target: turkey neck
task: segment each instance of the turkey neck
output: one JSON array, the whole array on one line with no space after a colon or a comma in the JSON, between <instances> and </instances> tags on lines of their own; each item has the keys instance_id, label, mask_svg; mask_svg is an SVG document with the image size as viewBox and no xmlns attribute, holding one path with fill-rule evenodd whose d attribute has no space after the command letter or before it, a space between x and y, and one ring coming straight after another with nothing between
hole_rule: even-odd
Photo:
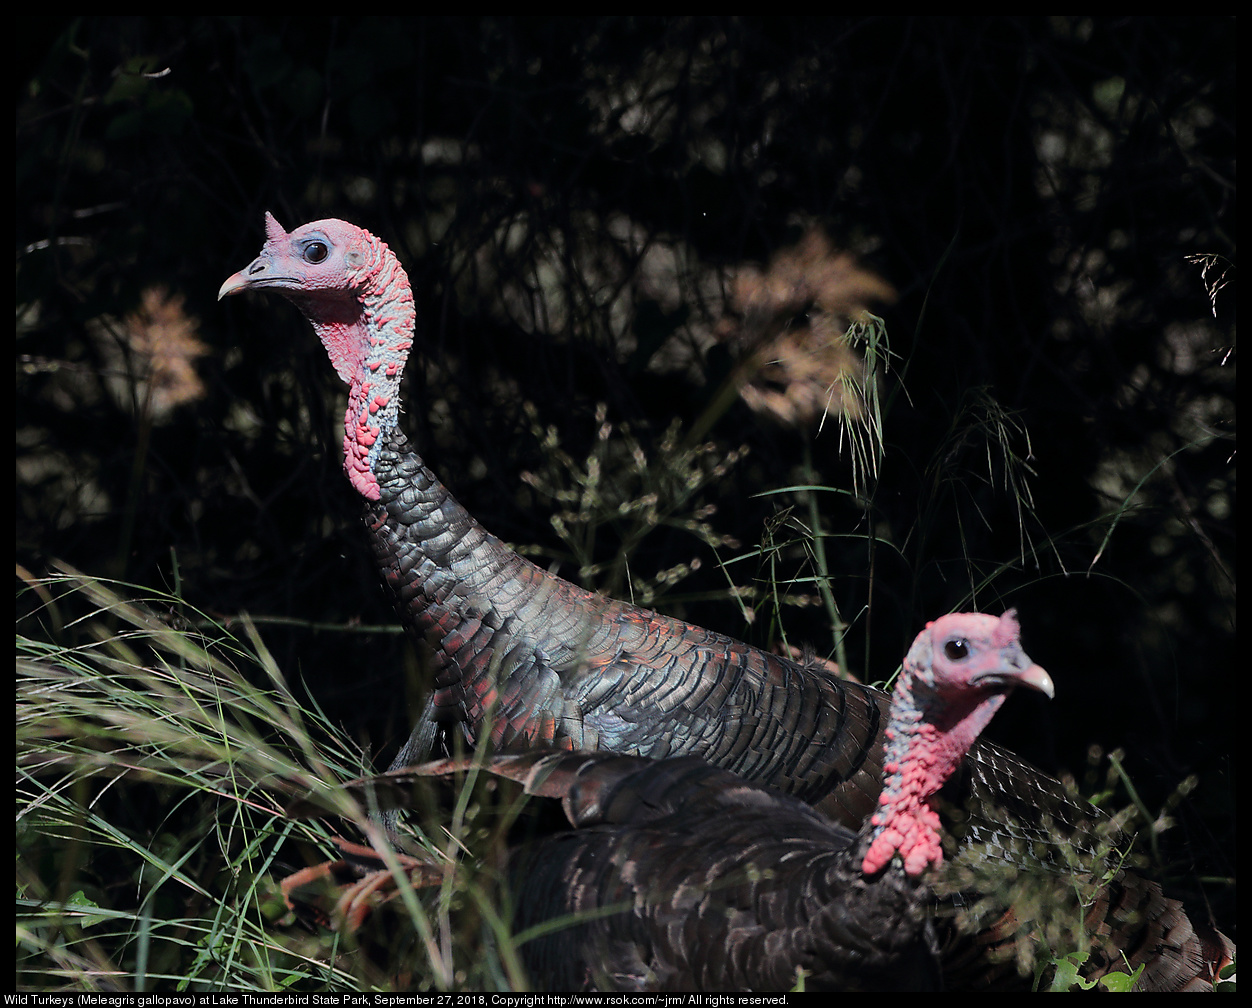
<instances>
[{"instance_id":1,"label":"turkey neck","mask_svg":"<svg viewBox=\"0 0 1252 1008\"><path fill-rule=\"evenodd\" d=\"M283 290L313 326L339 376L350 386L344 421L344 470L348 480L367 502L364 515L379 566L408 628L429 643L435 668L433 713L437 720L460 720L463 709L475 724L497 701L490 675L464 681L463 670L477 668L472 657L501 625L491 598L517 580L508 578L508 567L528 565L482 528L433 473L406 439L399 424L401 378L414 341L415 309L407 275L386 243L362 230L347 257L352 283L347 289ZM286 237L278 223L267 217L271 240Z\"/></svg>"},{"instance_id":2,"label":"turkey neck","mask_svg":"<svg viewBox=\"0 0 1252 1008\"><path fill-rule=\"evenodd\" d=\"M349 481L367 500L376 501L381 498L377 472L383 439L399 432L399 387L413 340L415 313L411 288L405 272L387 245L365 232L366 239L352 253L359 268L357 290L348 292L348 298L323 292L286 292L314 327L340 377L349 384L349 399L345 415L344 468Z\"/></svg>"},{"instance_id":3,"label":"turkey neck","mask_svg":"<svg viewBox=\"0 0 1252 1008\"><path fill-rule=\"evenodd\" d=\"M361 265L358 289L337 300L311 295L293 297L318 334L337 372L350 386L344 421L344 471L350 482L366 500L365 519L380 568L407 626L430 644L435 670L434 716L438 720L462 720L462 709L476 725L499 701L490 675L464 675L485 670L475 658L487 654L518 609L501 601L524 602L527 586L541 582L543 574L482 528L426 464L407 439L399 425L400 383L413 341L415 311L408 277L387 244L366 233L363 249L356 255ZM507 724L501 719L493 736L502 741Z\"/></svg>"},{"instance_id":4,"label":"turkey neck","mask_svg":"<svg viewBox=\"0 0 1252 1008\"><path fill-rule=\"evenodd\" d=\"M870 820L870 842L860 866L867 876L880 871L897 851L903 856L905 873L915 878L932 864L942 860L939 815L931 801L952 774L1005 699L1004 693L987 695L967 703L948 704L917 677L906 658L905 673L900 677L893 694L889 722L885 731L884 778L877 808Z\"/></svg>"},{"instance_id":5,"label":"turkey neck","mask_svg":"<svg viewBox=\"0 0 1252 1008\"><path fill-rule=\"evenodd\" d=\"M515 651L527 626L518 625L545 575L481 526L425 464L398 428L394 427L379 437L374 472L379 493L378 501L367 504L364 516L377 562L406 625L429 645L434 681L433 717L437 722L461 721L471 742L477 741L471 726L495 714L492 736L497 742L508 741L509 721L497 707L499 699L493 674L506 653ZM543 641L556 653L553 641Z\"/></svg>"}]
</instances>

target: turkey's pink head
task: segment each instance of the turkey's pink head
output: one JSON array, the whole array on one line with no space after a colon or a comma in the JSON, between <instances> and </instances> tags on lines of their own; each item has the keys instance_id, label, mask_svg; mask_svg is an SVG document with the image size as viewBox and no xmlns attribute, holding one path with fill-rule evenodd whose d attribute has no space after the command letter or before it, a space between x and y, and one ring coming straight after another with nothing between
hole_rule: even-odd
<instances>
[{"instance_id":1,"label":"turkey's pink head","mask_svg":"<svg viewBox=\"0 0 1252 1008\"><path fill-rule=\"evenodd\" d=\"M928 624L910 648L893 696L883 767L885 777L878 809L870 820L875 830L861 869L870 876L885 867L897 851L902 856L906 873L915 876L942 859L939 816L929 802L951 775L1011 690L1020 685L1054 696L1052 679L1021 650L1017 617L1011 609L999 617L978 613L950 614Z\"/></svg>"},{"instance_id":2,"label":"turkey's pink head","mask_svg":"<svg viewBox=\"0 0 1252 1008\"><path fill-rule=\"evenodd\" d=\"M340 377L351 386L345 424L345 471L353 485L368 499L379 500L379 488L373 470L378 457L380 433L398 422L398 392L401 375L412 345L415 317L412 293L406 274L387 245L365 230L338 219L315 221L287 233L270 213L266 214L267 240L259 256L249 266L228 278L219 290L219 298L247 290L274 290L292 301L313 325Z\"/></svg>"},{"instance_id":3,"label":"turkey's pink head","mask_svg":"<svg viewBox=\"0 0 1252 1008\"><path fill-rule=\"evenodd\" d=\"M267 240L260 254L248 267L229 278L219 290L219 298L248 289L276 289L295 300L309 297L342 300L353 295L361 288L374 256L371 247L378 241L368 232L342 220L328 219L305 224L289 234L268 211L266 217Z\"/></svg>"},{"instance_id":4,"label":"turkey's pink head","mask_svg":"<svg viewBox=\"0 0 1252 1008\"><path fill-rule=\"evenodd\" d=\"M1015 610L1009 609L1000 618L981 613L950 614L933 621L917 636L906 657L903 674L913 679L915 697L919 684L943 698L950 713L973 708L988 693L1006 693L1016 686L1023 685L1053 696L1053 686L1046 672L1030 660L1020 647L1020 629Z\"/></svg>"}]
</instances>

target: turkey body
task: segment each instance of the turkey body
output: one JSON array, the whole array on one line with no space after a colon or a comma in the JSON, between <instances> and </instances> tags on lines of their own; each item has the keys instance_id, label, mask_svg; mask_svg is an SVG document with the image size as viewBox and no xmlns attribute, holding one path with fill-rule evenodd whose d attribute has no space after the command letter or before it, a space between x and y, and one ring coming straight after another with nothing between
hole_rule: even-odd
<instances>
[{"instance_id":1,"label":"turkey body","mask_svg":"<svg viewBox=\"0 0 1252 1008\"><path fill-rule=\"evenodd\" d=\"M1052 695L1052 680L1020 650L1017 618L1012 611L1000 616L954 613L927 624L910 649L890 703L882 787L874 814L853 833L798 799L691 756L659 760L607 753L532 752L486 758L486 770L521 782L530 793L559 798L573 831L551 836L510 855L515 933L531 981L549 990L697 991L824 990L925 990L942 984L938 946L926 911L926 874L943 860L940 820L931 802L1010 692L1020 685ZM386 788L468 767L477 756L386 775ZM376 802L384 783L376 779L357 786L373 787Z\"/></svg>"},{"instance_id":2,"label":"turkey body","mask_svg":"<svg viewBox=\"0 0 1252 1008\"><path fill-rule=\"evenodd\" d=\"M806 991L937 990L942 983L932 922L926 916L926 890L908 878L897 860L877 879L866 879L859 866L869 840L837 824L791 796L752 784L690 756L656 762L633 758L574 771L593 780L599 809L589 812L578 796L566 800L582 827L525 848L513 855L514 932L569 916L577 923L522 944L520 952L532 982L550 990L686 991L789 991L801 983ZM625 908L606 917L604 908Z\"/></svg>"},{"instance_id":3,"label":"turkey body","mask_svg":"<svg viewBox=\"0 0 1252 1008\"><path fill-rule=\"evenodd\" d=\"M860 867L870 840L828 819L796 798L749 781L690 756L664 759L540 749L520 754L445 759L345 785L369 800L406 805L417 779L457 776L472 769L521 782L529 793L562 802L571 827L509 850L502 906L509 918L528 989L551 991L701 991L878 990L936 991L945 983L926 888L907 876L898 858L876 878L866 878ZM304 869L281 881L288 906L305 922L352 931L372 958L385 961L390 945L379 947L401 924L364 926L374 910L399 895L384 857L373 849L339 840L339 859ZM419 889L444 885L447 866L400 854L407 884ZM289 815L318 814L316 804L297 802Z\"/></svg>"},{"instance_id":4,"label":"turkey body","mask_svg":"<svg viewBox=\"0 0 1252 1008\"><path fill-rule=\"evenodd\" d=\"M859 829L877 802L883 781L883 740L888 700L884 693L689 624L586 591L528 562L487 531L458 503L408 443L399 426L399 384L414 338L415 311L407 277L387 245L360 228L339 220L314 221L289 233L267 214L267 241L259 257L223 284L218 297L246 290L274 290L291 300L314 326L349 393L345 424L345 474L362 499L374 553L405 625L432 659L433 691L394 768L426 760L436 739L458 731L471 746L488 739L502 750L544 745L573 750L607 750L656 759L688 755L786 793L854 831ZM1091 817L1071 802L1060 784L992 744L977 741L946 794L968 810L971 838L1006 849L1023 838L1005 836L1006 813L1041 836ZM1180 987L1213 962L1214 932L1198 937L1186 916L1149 881L1122 872L1129 896L1092 929L1123 936L1148 967L1144 985L1164 989Z\"/></svg>"}]
</instances>

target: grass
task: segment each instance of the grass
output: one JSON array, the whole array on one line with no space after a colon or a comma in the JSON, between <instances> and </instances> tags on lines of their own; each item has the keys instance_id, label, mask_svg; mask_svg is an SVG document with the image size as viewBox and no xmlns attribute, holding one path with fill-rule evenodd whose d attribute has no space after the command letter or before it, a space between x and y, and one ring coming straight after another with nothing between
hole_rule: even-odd
<instances>
[{"instance_id":1,"label":"grass","mask_svg":"<svg viewBox=\"0 0 1252 1008\"><path fill-rule=\"evenodd\" d=\"M338 783L371 772L364 755L323 712L296 697L247 619L228 629L191 610L179 598L64 571L45 578L25 577L23 630L17 642L17 991L348 991L389 988L395 978L377 969L336 934L311 935L297 925L282 900L277 881L329 849L332 830L354 829L380 849L388 849L367 811ZM525 985L511 948L472 961L455 929L466 925L459 905L468 901L485 917L494 905L485 894L490 875L459 870L456 883L421 901L405 892L402 901L420 939L409 967L418 987L498 989ZM499 802L467 785L457 800L453 834L429 853L453 877L451 851L497 838ZM311 793L327 811L321 820L291 820L282 811L293 798ZM494 929L508 944L507 928L496 920Z\"/></svg>"}]
</instances>

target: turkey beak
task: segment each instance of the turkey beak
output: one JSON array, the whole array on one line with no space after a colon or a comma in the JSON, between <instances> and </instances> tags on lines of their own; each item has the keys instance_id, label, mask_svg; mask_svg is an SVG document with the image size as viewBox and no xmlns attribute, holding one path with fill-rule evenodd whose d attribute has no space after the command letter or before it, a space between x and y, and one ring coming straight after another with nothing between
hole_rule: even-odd
<instances>
[{"instance_id":1,"label":"turkey beak","mask_svg":"<svg viewBox=\"0 0 1252 1008\"><path fill-rule=\"evenodd\" d=\"M1019 685L1041 692L1051 700L1055 695L1054 684L1048 673L1040 666L1032 662L1022 652L1017 652L1014 656L1005 658L1001 666L974 677L973 682L978 684L1006 690Z\"/></svg>"},{"instance_id":2,"label":"turkey beak","mask_svg":"<svg viewBox=\"0 0 1252 1008\"><path fill-rule=\"evenodd\" d=\"M1055 695L1054 685L1048 673L1039 665L1032 663L1027 668L1016 676L1020 684L1043 693L1051 700Z\"/></svg>"},{"instance_id":3,"label":"turkey beak","mask_svg":"<svg viewBox=\"0 0 1252 1008\"><path fill-rule=\"evenodd\" d=\"M250 288L267 279L273 279L268 275L272 267L270 256L262 254L247 267L228 278L219 289L218 297L219 301L226 296L231 295Z\"/></svg>"},{"instance_id":4,"label":"turkey beak","mask_svg":"<svg viewBox=\"0 0 1252 1008\"><path fill-rule=\"evenodd\" d=\"M234 294L248 287L250 279L248 275L248 271L244 270L236 273L227 279L220 288L217 299L220 300L226 296Z\"/></svg>"}]
</instances>

